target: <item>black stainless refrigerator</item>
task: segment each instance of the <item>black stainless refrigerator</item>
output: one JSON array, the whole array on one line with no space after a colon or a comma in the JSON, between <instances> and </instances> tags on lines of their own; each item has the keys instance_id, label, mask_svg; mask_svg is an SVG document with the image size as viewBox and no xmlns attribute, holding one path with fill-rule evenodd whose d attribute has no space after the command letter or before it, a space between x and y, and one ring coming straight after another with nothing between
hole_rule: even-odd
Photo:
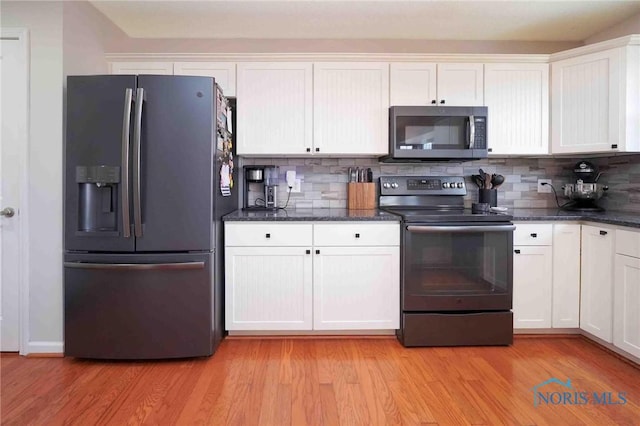
<instances>
[{"instance_id":1,"label":"black stainless refrigerator","mask_svg":"<svg viewBox=\"0 0 640 426\"><path fill-rule=\"evenodd\" d=\"M223 231L221 216L237 208L237 191L232 190L234 177L230 119L226 101L212 77L133 75L69 76L67 82L64 230L64 310L65 356L110 359L151 359L207 356L214 352L222 338L223 328Z\"/></svg>"}]
</instances>

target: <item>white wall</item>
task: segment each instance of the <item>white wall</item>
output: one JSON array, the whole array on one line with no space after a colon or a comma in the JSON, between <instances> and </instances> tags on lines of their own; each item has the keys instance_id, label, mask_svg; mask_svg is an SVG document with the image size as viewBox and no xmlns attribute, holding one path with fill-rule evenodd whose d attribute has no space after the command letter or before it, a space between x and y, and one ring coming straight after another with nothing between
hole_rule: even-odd
<instances>
[{"instance_id":1,"label":"white wall","mask_svg":"<svg viewBox=\"0 0 640 426\"><path fill-rule=\"evenodd\" d=\"M35 346L34 351L47 352L60 352L63 332L62 287L62 99L63 52L62 31L62 2L9 2L3 1L1 7L1 23L2 27L28 28L30 40L30 96L28 165L29 169L29 192L27 196L29 208L29 309L30 330L28 338Z\"/></svg>"},{"instance_id":2,"label":"white wall","mask_svg":"<svg viewBox=\"0 0 640 426\"><path fill-rule=\"evenodd\" d=\"M28 158L29 168L29 227L30 234L29 249L29 345L26 352L63 352L63 240L63 169L64 91L66 75L108 73L103 45L107 39L121 37L122 33L91 5L84 2L45 2L1 1L1 26L29 29L30 43L30 130Z\"/></svg>"}]
</instances>

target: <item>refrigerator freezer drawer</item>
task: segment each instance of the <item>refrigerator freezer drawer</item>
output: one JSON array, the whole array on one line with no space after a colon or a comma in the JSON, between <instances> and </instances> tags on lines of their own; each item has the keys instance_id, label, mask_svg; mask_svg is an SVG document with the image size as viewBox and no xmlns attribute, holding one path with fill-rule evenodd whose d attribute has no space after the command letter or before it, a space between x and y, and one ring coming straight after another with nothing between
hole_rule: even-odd
<instances>
[{"instance_id":1,"label":"refrigerator freezer drawer","mask_svg":"<svg viewBox=\"0 0 640 426\"><path fill-rule=\"evenodd\" d=\"M211 281L213 276L213 253L199 254L172 254L150 255L126 254L66 254L65 259L65 283L64 288L65 310L65 355L84 358L117 359L152 359L206 356L213 354Z\"/></svg>"}]
</instances>

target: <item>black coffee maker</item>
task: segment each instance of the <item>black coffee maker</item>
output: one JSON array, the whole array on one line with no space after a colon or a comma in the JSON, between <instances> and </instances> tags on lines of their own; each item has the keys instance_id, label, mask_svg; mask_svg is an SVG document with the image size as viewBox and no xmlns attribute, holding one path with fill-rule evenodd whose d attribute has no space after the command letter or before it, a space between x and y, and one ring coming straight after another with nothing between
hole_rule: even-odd
<instances>
[{"instance_id":1,"label":"black coffee maker","mask_svg":"<svg viewBox=\"0 0 640 426\"><path fill-rule=\"evenodd\" d=\"M243 210L278 210L277 195L277 191L279 180L279 168L276 166L244 166L244 182L243 205ZM258 193L253 201L250 200L249 192L254 192Z\"/></svg>"}]
</instances>

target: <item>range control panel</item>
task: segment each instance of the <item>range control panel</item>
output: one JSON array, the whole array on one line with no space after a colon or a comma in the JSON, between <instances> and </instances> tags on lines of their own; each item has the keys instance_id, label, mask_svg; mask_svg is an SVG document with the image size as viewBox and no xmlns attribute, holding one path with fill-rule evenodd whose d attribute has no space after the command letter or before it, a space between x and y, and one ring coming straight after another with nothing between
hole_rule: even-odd
<instances>
[{"instance_id":1,"label":"range control panel","mask_svg":"<svg viewBox=\"0 0 640 426\"><path fill-rule=\"evenodd\" d=\"M380 195L466 195L466 185L463 176L380 176Z\"/></svg>"}]
</instances>

